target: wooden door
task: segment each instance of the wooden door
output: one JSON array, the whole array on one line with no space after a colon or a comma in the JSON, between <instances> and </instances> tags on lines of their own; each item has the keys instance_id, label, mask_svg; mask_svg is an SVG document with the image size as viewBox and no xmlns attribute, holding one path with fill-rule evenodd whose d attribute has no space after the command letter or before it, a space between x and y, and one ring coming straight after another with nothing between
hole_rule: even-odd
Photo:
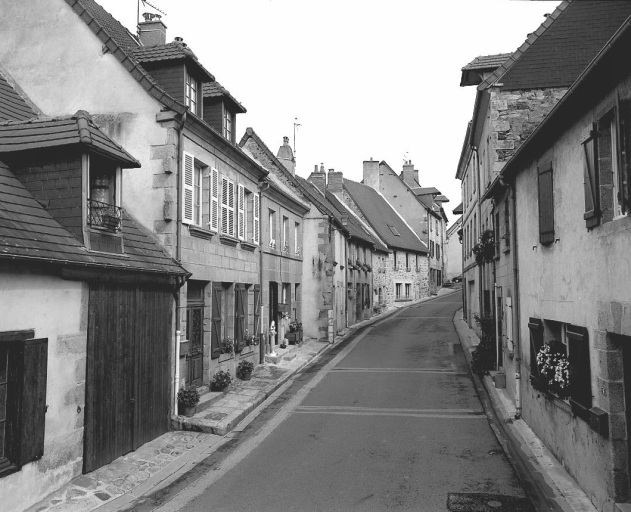
<instances>
[{"instance_id":1,"label":"wooden door","mask_svg":"<svg viewBox=\"0 0 631 512\"><path fill-rule=\"evenodd\" d=\"M247 318L248 314L247 309L247 290L245 284L235 284L235 313L234 334L238 353L245 347L244 340L245 331L247 328Z\"/></svg>"},{"instance_id":2,"label":"wooden door","mask_svg":"<svg viewBox=\"0 0 631 512\"><path fill-rule=\"evenodd\" d=\"M276 322L275 323L276 329L276 335L273 341L274 345L278 344L278 331L279 327L278 322L278 283L274 282L269 282L269 321L268 326L270 326L272 321Z\"/></svg>"},{"instance_id":3,"label":"wooden door","mask_svg":"<svg viewBox=\"0 0 631 512\"><path fill-rule=\"evenodd\" d=\"M212 289L212 304L211 327L211 358L218 358L221 352L220 350L222 323L222 305L223 287L221 283L214 283Z\"/></svg>"},{"instance_id":4,"label":"wooden door","mask_svg":"<svg viewBox=\"0 0 631 512\"><path fill-rule=\"evenodd\" d=\"M189 354L187 354L188 370L188 384L195 386L201 386L203 378L203 306L199 305L193 306L189 305L187 309L187 338L191 343Z\"/></svg>"},{"instance_id":5,"label":"wooden door","mask_svg":"<svg viewBox=\"0 0 631 512\"><path fill-rule=\"evenodd\" d=\"M84 472L93 471L167 431L169 427L170 395L170 351L172 336L172 316L173 298L169 290L129 285L94 283L90 285L89 302L84 445Z\"/></svg>"}]
</instances>

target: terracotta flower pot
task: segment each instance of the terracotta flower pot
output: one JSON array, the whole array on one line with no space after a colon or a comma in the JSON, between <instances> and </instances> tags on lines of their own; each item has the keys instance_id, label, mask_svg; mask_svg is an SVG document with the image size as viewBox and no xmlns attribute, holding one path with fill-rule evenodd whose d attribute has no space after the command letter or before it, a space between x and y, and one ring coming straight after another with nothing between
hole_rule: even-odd
<instances>
[{"instance_id":1,"label":"terracotta flower pot","mask_svg":"<svg viewBox=\"0 0 631 512\"><path fill-rule=\"evenodd\" d=\"M194 415L196 411L197 407L197 405L193 406L184 406L180 405L179 410L179 414L182 416L190 417Z\"/></svg>"},{"instance_id":2,"label":"terracotta flower pot","mask_svg":"<svg viewBox=\"0 0 631 512\"><path fill-rule=\"evenodd\" d=\"M251 380L251 378L252 372L242 372L240 375L240 379L243 380Z\"/></svg>"}]
</instances>

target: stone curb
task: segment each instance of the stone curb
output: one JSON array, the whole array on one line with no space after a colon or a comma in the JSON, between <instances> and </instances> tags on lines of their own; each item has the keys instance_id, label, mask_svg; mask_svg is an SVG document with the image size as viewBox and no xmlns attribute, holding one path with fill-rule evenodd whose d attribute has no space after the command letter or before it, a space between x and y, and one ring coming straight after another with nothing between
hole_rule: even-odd
<instances>
[{"instance_id":1,"label":"stone curb","mask_svg":"<svg viewBox=\"0 0 631 512\"><path fill-rule=\"evenodd\" d=\"M487 375L482 378L472 373L477 386L484 389L489 399L490 405L505 436L512 445L511 453L520 458L519 463L533 475L532 484L536 486L537 495L546 500L550 510L562 512L598 512L582 489L527 424L524 420L515 418L515 408L511 401L496 389L491 377ZM479 339L477 335L462 318L462 308L454 314L453 322L469 366L471 366L472 352L479 343ZM496 432L499 442L504 445L499 433Z\"/></svg>"}]
</instances>

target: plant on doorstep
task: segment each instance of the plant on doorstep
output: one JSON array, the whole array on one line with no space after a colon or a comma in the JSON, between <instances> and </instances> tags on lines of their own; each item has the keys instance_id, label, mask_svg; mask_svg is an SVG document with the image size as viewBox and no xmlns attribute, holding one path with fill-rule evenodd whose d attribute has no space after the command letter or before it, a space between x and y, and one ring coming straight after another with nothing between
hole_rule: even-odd
<instances>
[{"instance_id":1,"label":"plant on doorstep","mask_svg":"<svg viewBox=\"0 0 631 512\"><path fill-rule=\"evenodd\" d=\"M254 368L254 364L251 361L243 360L238 363L236 373L237 377L242 380L250 380L252 372Z\"/></svg>"},{"instance_id":2,"label":"plant on doorstep","mask_svg":"<svg viewBox=\"0 0 631 512\"><path fill-rule=\"evenodd\" d=\"M495 342L495 323L493 315L489 314L480 316L474 316L475 320L482 332L478 346L472 351L472 363L471 370L479 375L485 375L495 368L496 353Z\"/></svg>"},{"instance_id":3,"label":"plant on doorstep","mask_svg":"<svg viewBox=\"0 0 631 512\"><path fill-rule=\"evenodd\" d=\"M200 396L196 387L192 386L188 386L188 387L180 389L177 394L178 404L179 411L181 415L186 416L191 416L195 414L196 408L200 400Z\"/></svg>"},{"instance_id":4,"label":"plant on doorstep","mask_svg":"<svg viewBox=\"0 0 631 512\"><path fill-rule=\"evenodd\" d=\"M211 384L211 389L214 391L221 391L230 385L232 379L229 371L220 370L215 373L212 379Z\"/></svg>"}]
</instances>

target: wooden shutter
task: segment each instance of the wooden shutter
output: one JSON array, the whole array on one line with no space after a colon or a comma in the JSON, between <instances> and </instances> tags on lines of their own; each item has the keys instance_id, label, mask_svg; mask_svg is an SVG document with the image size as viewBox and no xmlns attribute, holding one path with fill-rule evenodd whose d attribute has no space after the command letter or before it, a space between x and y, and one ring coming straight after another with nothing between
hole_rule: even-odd
<instances>
[{"instance_id":1,"label":"wooden shutter","mask_svg":"<svg viewBox=\"0 0 631 512\"><path fill-rule=\"evenodd\" d=\"M211 328L211 358L218 358L220 354L221 330L221 325L222 319L221 315L222 311L222 296L223 288L220 283L214 283L212 290L212 305Z\"/></svg>"},{"instance_id":2,"label":"wooden shutter","mask_svg":"<svg viewBox=\"0 0 631 512\"><path fill-rule=\"evenodd\" d=\"M188 224L192 224L194 220L194 156L185 152L183 154L183 165L182 174L183 192L182 215L182 222Z\"/></svg>"},{"instance_id":3,"label":"wooden shutter","mask_svg":"<svg viewBox=\"0 0 631 512\"><path fill-rule=\"evenodd\" d=\"M245 287L242 283L235 285L235 322L234 333L236 344L236 351L239 352L244 348L245 314L244 301L248 299L245 293Z\"/></svg>"},{"instance_id":4,"label":"wooden shutter","mask_svg":"<svg viewBox=\"0 0 631 512\"><path fill-rule=\"evenodd\" d=\"M253 332L254 336L258 338L261 331L260 326L260 312L261 302L260 285L256 284L258 285L254 285L254 302L253 300L254 308L253 315L254 319Z\"/></svg>"},{"instance_id":5,"label":"wooden shutter","mask_svg":"<svg viewBox=\"0 0 631 512\"><path fill-rule=\"evenodd\" d=\"M547 244L554 242L554 214L553 191L553 185L552 166L550 162L539 168L538 173L539 226L540 236L540 243Z\"/></svg>"},{"instance_id":6,"label":"wooden shutter","mask_svg":"<svg viewBox=\"0 0 631 512\"><path fill-rule=\"evenodd\" d=\"M236 227L235 224L235 191L234 182L228 180L228 234L231 236L235 236Z\"/></svg>"},{"instance_id":7,"label":"wooden shutter","mask_svg":"<svg viewBox=\"0 0 631 512\"><path fill-rule=\"evenodd\" d=\"M253 240L252 240L255 244L259 244L260 236L260 198L259 194L254 193L253 196Z\"/></svg>"},{"instance_id":8,"label":"wooden shutter","mask_svg":"<svg viewBox=\"0 0 631 512\"><path fill-rule=\"evenodd\" d=\"M20 454L18 463L20 466L41 458L44 452L44 444L46 401L47 369L48 338L25 340L19 351L22 357L22 378L21 405L19 409L20 439Z\"/></svg>"},{"instance_id":9,"label":"wooden shutter","mask_svg":"<svg viewBox=\"0 0 631 512\"><path fill-rule=\"evenodd\" d=\"M591 378L590 357L587 328L571 325L566 325L566 335L568 339L568 358L571 364L574 368L574 378L572 382L571 399L587 409L592 408Z\"/></svg>"},{"instance_id":10,"label":"wooden shutter","mask_svg":"<svg viewBox=\"0 0 631 512\"><path fill-rule=\"evenodd\" d=\"M530 363L531 375L538 376L539 372L536 361L536 356L543 344L543 324L541 320L536 318L529 318L528 326L530 333Z\"/></svg>"},{"instance_id":11,"label":"wooden shutter","mask_svg":"<svg viewBox=\"0 0 631 512\"><path fill-rule=\"evenodd\" d=\"M245 190L243 184L238 184L238 222L237 226L238 232L238 238L241 240L245 240L246 232L245 203Z\"/></svg>"},{"instance_id":12,"label":"wooden shutter","mask_svg":"<svg viewBox=\"0 0 631 512\"><path fill-rule=\"evenodd\" d=\"M594 123L588 139L583 142L584 156L584 179L585 209L584 218L586 222L586 227L590 229L596 226L600 223L600 211L599 190L597 166L598 151L597 150L597 130L596 123Z\"/></svg>"},{"instance_id":13,"label":"wooden shutter","mask_svg":"<svg viewBox=\"0 0 631 512\"><path fill-rule=\"evenodd\" d=\"M218 231L219 217L219 203L218 205L219 196L218 169L212 168L210 174L210 230L214 231Z\"/></svg>"},{"instance_id":14,"label":"wooden shutter","mask_svg":"<svg viewBox=\"0 0 631 512\"><path fill-rule=\"evenodd\" d=\"M228 179L222 176L221 181L222 186L221 187L221 232L224 234L228 234L228 228L229 230L228 221Z\"/></svg>"},{"instance_id":15,"label":"wooden shutter","mask_svg":"<svg viewBox=\"0 0 631 512\"><path fill-rule=\"evenodd\" d=\"M628 215L631 211L631 100L621 100L617 110L619 117L618 119L619 131L618 149L620 158L619 163L619 183L618 183L620 198L617 198L620 202L622 213Z\"/></svg>"}]
</instances>

